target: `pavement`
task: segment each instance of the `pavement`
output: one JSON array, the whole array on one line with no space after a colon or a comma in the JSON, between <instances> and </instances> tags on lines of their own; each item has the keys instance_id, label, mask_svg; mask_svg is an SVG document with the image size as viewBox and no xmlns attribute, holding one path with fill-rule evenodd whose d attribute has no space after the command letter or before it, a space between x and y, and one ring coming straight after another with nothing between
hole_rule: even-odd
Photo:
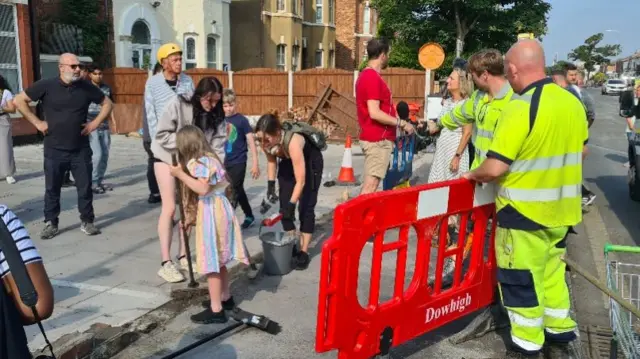
<instances>
[{"instance_id":1,"label":"pavement","mask_svg":"<svg viewBox=\"0 0 640 359\"><path fill-rule=\"evenodd\" d=\"M63 188L61 197L60 234L52 240L44 241L38 238L43 225L43 199L44 195L43 150L42 145L28 145L15 148L18 184L10 185L5 182L0 182L0 201L12 208L24 223L41 255L55 290L55 309L52 317L43 323L52 343L66 334L81 333L94 326L122 326L169 302L171 298L171 286L156 275L160 263L159 246L156 227L161 205L147 203L148 191L146 176L146 154L142 147L141 138L113 136L106 182L114 187L114 191L94 197L96 224L103 233L89 238L80 231L76 192L74 188ZM266 161L261 157L261 178L257 180L247 177L245 187L257 217L259 205L266 193ZM346 187L323 187L316 210L318 217L331 212L341 200ZM326 151L323 182L338 176L345 148L339 145L330 145ZM256 225L244 232L249 251L253 254L262 249L257 237L258 229ZM37 326L26 327L30 348L35 351L45 345ZM363 167L363 158L357 144L353 149L353 167L359 169ZM177 255L177 241L174 240L173 255ZM245 217L238 208L239 220ZM173 238L178 239L176 230Z\"/></svg>"}]
</instances>

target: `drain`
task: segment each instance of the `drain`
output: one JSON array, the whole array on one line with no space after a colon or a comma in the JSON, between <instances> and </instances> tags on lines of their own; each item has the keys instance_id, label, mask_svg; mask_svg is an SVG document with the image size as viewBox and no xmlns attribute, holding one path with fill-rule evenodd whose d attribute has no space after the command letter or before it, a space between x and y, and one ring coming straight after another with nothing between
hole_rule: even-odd
<instances>
[{"instance_id":1,"label":"drain","mask_svg":"<svg viewBox=\"0 0 640 359\"><path fill-rule=\"evenodd\" d=\"M611 341L613 337L613 333L611 328L607 327L591 325L592 326L580 326L580 334L583 345L583 350L585 352L587 358L596 359L606 359L610 358ZM618 354L618 358L624 358L623 354L619 349Z\"/></svg>"}]
</instances>

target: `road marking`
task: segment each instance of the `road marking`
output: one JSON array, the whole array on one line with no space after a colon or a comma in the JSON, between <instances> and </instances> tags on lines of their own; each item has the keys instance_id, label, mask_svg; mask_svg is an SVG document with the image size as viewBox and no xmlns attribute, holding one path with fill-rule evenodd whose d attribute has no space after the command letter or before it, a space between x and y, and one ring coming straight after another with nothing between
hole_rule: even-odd
<instances>
[{"instance_id":1,"label":"road marking","mask_svg":"<svg viewBox=\"0 0 640 359\"><path fill-rule=\"evenodd\" d=\"M599 212L597 204L595 204L589 207L589 212L583 216L583 223L586 229L588 239L591 249L598 277L602 281L606 282L606 264L604 256L604 245L611 242L603 219ZM605 309L609 310L609 298L606 294L602 293L603 299L604 299Z\"/></svg>"},{"instance_id":2,"label":"road marking","mask_svg":"<svg viewBox=\"0 0 640 359\"><path fill-rule=\"evenodd\" d=\"M108 292L112 294L120 295L138 298L147 299L152 299L156 298L161 294L155 293L151 293L142 291L138 291L113 287L105 286L74 282L66 281L62 280L50 279L52 285L60 287L72 288L88 290L99 292Z\"/></svg>"}]
</instances>

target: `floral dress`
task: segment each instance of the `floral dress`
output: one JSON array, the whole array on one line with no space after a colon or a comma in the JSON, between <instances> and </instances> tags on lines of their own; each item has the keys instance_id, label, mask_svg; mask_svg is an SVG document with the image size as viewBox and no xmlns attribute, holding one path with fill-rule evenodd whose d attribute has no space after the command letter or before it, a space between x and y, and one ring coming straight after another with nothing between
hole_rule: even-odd
<instances>
[{"instance_id":1,"label":"floral dress","mask_svg":"<svg viewBox=\"0 0 640 359\"><path fill-rule=\"evenodd\" d=\"M225 194L225 189L229 184L225 177L226 173L221 163L212 156L204 156L196 160L192 159L188 162L187 167L192 176L199 179L204 178L208 179L212 189L209 193L198 198L195 232L196 240L196 269L200 274L219 273L221 268L234 260L249 265L248 254L244 246L240 226L235 216L235 212Z\"/></svg>"}]
</instances>

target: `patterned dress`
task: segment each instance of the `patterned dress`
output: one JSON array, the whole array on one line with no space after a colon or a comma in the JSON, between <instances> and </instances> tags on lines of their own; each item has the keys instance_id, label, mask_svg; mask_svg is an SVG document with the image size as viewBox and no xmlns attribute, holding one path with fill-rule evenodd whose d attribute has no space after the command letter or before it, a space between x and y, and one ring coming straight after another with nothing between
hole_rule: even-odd
<instances>
[{"instance_id":1,"label":"patterned dress","mask_svg":"<svg viewBox=\"0 0 640 359\"><path fill-rule=\"evenodd\" d=\"M454 157L462 137L462 128L460 127L454 130L450 130L446 128L442 128L437 143L433 162L430 171L428 183L440 182L459 178L464 173L469 171L469 158L468 147L463 152L460 161L458 172L450 172L450 163ZM444 103L439 118L454 108L457 103L450 99L446 99Z\"/></svg>"},{"instance_id":2,"label":"patterned dress","mask_svg":"<svg viewBox=\"0 0 640 359\"><path fill-rule=\"evenodd\" d=\"M244 246L240 226L235 216L235 212L225 194L225 188L229 185L226 179L224 167L213 157L205 156L198 159L193 159L188 162L187 167L191 175L196 178L207 178L213 189L207 194L198 198L195 232L196 236L196 269L200 274L219 273L221 268L234 260L249 264L247 252Z\"/></svg>"}]
</instances>

